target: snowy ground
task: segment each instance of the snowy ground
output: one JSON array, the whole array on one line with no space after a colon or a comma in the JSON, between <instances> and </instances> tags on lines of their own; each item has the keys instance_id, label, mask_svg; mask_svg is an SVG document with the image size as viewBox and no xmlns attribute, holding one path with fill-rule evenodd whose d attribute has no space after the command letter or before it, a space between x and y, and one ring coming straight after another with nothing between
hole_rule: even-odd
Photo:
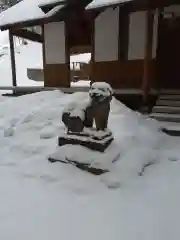
<instances>
[{"instance_id":1,"label":"snowy ground","mask_svg":"<svg viewBox=\"0 0 180 240\"><path fill-rule=\"evenodd\" d=\"M180 216L180 179L179 175L180 161L179 138L172 138L158 132L158 123L153 120L147 120L140 115L128 109L123 105L113 99L109 123L109 127L113 132L120 150L121 156L110 172L98 177L82 171L72 166L58 163L50 164L47 160L48 155L52 153L56 147L57 135L64 130L61 120L61 114L64 107L68 103L84 101L87 97L87 93L78 93L71 95L66 95L54 90L54 92L43 92L11 99L3 97L0 98L0 195L0 239L7 240L47 240L51 239L76 240L92 239L103 240L133 240L176 240L180 239L180 230L179 226ZM151 163L152 165L144 169L144 165Z\"/></svg>"}]
</instances>

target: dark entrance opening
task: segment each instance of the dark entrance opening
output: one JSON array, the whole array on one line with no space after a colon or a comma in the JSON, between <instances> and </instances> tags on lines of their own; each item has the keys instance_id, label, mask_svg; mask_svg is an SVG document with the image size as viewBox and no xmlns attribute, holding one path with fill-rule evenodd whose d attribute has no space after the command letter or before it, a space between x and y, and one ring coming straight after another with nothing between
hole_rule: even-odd
<instances>
[{"instance_id":1,"label":"dark entrance opening","mask_svg":"<svg viewBox=\"0 0 180 240\"><path fill-rule=\"evenodd\" d=\"M157 50L157 83L159 88L167 88L171 89L178 88L180 89L180 17L174 17L170 18L161 20L159 27L158 52Z\"/></svg>"}]
</instances>

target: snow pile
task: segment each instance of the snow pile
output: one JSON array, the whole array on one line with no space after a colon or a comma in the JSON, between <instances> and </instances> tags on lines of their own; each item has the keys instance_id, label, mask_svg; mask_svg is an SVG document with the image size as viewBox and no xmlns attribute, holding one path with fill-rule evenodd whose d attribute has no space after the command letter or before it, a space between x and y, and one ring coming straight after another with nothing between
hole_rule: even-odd
<instances>
[{"instance_id":1,"label":"snow pile","mask_svg":"<svg viewBox=\"0 0 180 240\"><path fill-rule=\"evenodd\" d=\"M179 138L168 137L158 131L158 125L156 121L144 119L141 115L131 111L113 98L109 123L109 127L113 132L121 154L118 160L110 172L97 177L82 171L70 165L57 163L52 164L47 161L47 156L53 152L57 143L57 136L64 131L64 126L61 121L61 115L66 105L75 102L83 102L87 97L88 93L79 93L67 95L58 91L33 94L11 99L2 97L0 104L0 189L1 196L0 201L0 238L10 240L14 239L23 240L55 239L78 240L91 239L95 238L99 240L119 239L128 240L136 239L159 240L180 239L179 221L180 217L179 203L180 199L180 179L179 175L180 161Z\"/></svg>"},{"instance_id":2,"label":"snow pile","mask_svg":"<svg viewBox=\"0 0 180 240\"><path fill-rule=\"evenodd\" d=\"M72 62L79 63L77 62L82 63L80 62L85 63L89 63L89 62L91 59L91 53L85 53L81 54L77 54L71 55L71 62Z\"/></svg>"},{"instance_id":3,"label":"snow pile","mask_svg":"<svg viewBox=\"0 0 180 240\"><path fill-rule=\"evenodd\" d=\"M88 80L80 80L76 82L71 82L71 87L90 87L90 82L92 81Z\"/></svg>"}]
</instances>

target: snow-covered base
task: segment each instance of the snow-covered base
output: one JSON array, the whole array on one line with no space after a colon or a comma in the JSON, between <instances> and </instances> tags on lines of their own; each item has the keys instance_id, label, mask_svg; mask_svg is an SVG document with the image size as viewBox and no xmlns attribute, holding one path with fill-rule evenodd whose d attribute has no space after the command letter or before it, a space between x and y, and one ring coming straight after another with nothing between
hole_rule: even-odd
<instances>
[{"instance_id":1,"label":"snow-covered base","mask_svg":"<svg viewBox=\"0 0 180 240\"><path fill-rule=\"evenodd\" d=\"M87 148L83 147L79 145L66 145L59 147L57 147L55 153L49 156L51 160L52 159L53 159L57 161L67 162L68 163L70 161L79 163L88 164L89 166L90 167L98 169L109 170L114 162L119 158L120 154L120 152L116 143L114 141L106 150L104 153L99 153L101 152L91 150Z\"/></svg>"},{"instance_id":2,"label":"snow-covered base","mask_svg":"<svg viewBox=\"0 0 180 240\"><path fill-rule=\"evenodd\" d=\"M88 131L87 127L85 130L81 132L76 134L74 133L68 132L67 134L65 133L60 136L60 137L65 138L71 140L79 140L85 142L96 142L102 144L106 143L108 141L113 139L112 133L109 131L97 131L94 129Z\"/></svg>"}]
</instances>

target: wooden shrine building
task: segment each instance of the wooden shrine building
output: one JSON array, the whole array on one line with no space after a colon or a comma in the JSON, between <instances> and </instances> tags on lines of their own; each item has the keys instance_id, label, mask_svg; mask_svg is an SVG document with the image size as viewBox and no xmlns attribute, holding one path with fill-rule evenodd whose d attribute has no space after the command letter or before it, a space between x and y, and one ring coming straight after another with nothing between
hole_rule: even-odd
<instances>
[{"instance_id":1,"label":"wooden shrine building","mask_svg":"<svg viewBox=\"0 0 180 240\"><path fill-rule=\"evenodd\" d=\"M15 62L13 42L13 36L18 36L42 43L43 49L44 85L52 87L70 87L70 55L73 49L91 52L92 56L90 66L90 79L93 81L108 81L114 89L125 88L130 88L141 89L145 100L152 88L180 88L180 4L178 0L82 0L24 0L0 14L0 26L1 30L9 30L9 35L11 50L11 56L13 80L13 85L16 85ZM22 17L17 14L23 11ZM32 27L36 27L34 32Z\"/></svg>"}]
</instances>

